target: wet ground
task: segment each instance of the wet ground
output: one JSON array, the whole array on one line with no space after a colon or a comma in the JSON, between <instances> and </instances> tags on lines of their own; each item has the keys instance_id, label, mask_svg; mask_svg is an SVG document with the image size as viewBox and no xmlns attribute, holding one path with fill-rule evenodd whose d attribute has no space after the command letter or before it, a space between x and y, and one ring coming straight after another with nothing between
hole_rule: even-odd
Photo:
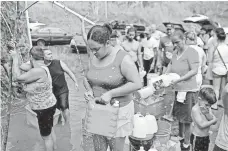
<instances>
[{"instance_id":1,"label":"wet ground","mask_svg":"<svg viewBox=\"0 0 228 151\"><path fill-rule=\"evenodd\" d=\"M56 125L55 130L57 138L57 151L84 151L81 147L82 133L82 125L81 121L85 113L85 109L86 105L83 96L84 92L84 88L82 82L82 77L79 69L78 73L74 72L79 82L79 93L75 89L73 83L67 75L67 80L70 91L70 97L69 95L70 105L70 113L71 115L70 120L70 124L63 125ZM21 108L18 114L11 116L10 128L9 133L9 140L8 147L10 151L44 151L44 145L37 129L31 127L26 124L25 108ZM212 132L211 139L211 148L213 147L215 138L216 138L219 123L211 128ZM173 94L171 91L167 91L167 94L164 99L168 103L173 100ZM173 122L173 134L177 134L178 130L177 122ZM217 111L215 111L215 115L220 118L222 110L220 109ZM125 145L125 151L128 151L129 149L128 145ZM81 56L85 59L86 57Z\"/></svg>"}]
</instances>

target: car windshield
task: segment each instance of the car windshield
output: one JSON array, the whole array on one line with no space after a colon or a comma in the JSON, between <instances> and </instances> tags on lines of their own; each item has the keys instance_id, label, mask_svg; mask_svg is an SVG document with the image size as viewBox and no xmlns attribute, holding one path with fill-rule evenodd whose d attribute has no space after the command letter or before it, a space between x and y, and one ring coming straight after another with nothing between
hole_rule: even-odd
<instances>
[{"instance_id":1,"label":"car windshield","mask_svg":"<svg viewBox=\"0 0 228 151\"><path fill-rule=\"evenodd\" d=\"M29 23L36 23L38 22L34 20L30 18L29 18Z\"/></svg>"}]
</instances>

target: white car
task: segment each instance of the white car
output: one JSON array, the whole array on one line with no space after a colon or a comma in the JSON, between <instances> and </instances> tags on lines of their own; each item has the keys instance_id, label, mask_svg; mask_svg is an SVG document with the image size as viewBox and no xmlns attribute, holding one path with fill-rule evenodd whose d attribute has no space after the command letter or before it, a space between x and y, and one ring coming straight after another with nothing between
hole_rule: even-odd
<instances>
[{"instance_id":1,"label":"white car","mask_svg":"<svg viewBox=\"0 0 228 151\"><path fill-rule=\"evenodd\" d=\"M47 24L41 23L40 23L37 21L35 21L30 18L29 19L29 27L31 32L37 31L36 30L41 28L42 27L46 25Z\"/></svg>"},{"instance_id":2,"label":"white car","mask_svg":"<svg viewBox=\"0 0 228 151\"><path fill-rule=\"evenodd\" d=\"M207 25L211 25L219 27L220 27L222 26L218 23L213 21L208 17L200 14L196 14L190 17L185 18L183 21L185 23L196 23L202 26Z\"/></svg>"}]
</instances>

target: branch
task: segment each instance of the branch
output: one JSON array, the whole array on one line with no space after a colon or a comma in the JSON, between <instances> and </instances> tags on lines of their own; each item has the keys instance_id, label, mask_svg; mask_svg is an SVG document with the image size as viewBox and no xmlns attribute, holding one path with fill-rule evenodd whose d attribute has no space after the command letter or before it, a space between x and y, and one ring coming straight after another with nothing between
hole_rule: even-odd
<instances>
[{"instance_id":1,"label":"branch","mask_svg":"<svg viewBox=\"0 0 228 151\"><path fill-rule=\"evenodd\" d=\"M3 14L2 15L2 11L1 13L2 17L10 33L11 37L13 37L13 35L8 23L7 22Z\"/></svg>"}]
</instances>

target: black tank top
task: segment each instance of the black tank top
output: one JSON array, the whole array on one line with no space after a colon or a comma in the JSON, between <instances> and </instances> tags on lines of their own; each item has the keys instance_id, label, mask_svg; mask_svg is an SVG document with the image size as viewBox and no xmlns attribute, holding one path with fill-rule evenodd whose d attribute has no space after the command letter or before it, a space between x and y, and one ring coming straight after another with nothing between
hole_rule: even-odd
<instances>
[{"instance_id":1,"label":"black tank top","mask_svg":"<svg viewBox=\"0 0 228 151\"><path fill-rule=\"evenodd\" d=\"M52 78L53 92L55 96L57 96L63 93L67 93L69 91L68 88L67 83L65 79L64 71L61 66L60 61L61 60L52 60L51 64L48 67Z\"/></svg>"}]
</instances>

